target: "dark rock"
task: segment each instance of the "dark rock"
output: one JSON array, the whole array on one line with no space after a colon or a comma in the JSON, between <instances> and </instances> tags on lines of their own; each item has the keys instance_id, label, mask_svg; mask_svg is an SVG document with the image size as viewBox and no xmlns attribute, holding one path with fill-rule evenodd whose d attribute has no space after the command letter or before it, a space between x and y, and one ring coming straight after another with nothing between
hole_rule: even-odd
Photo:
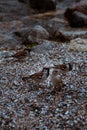
<instances>
[{"instance_id":1,"label":"dark rock","mask_svg":"<svg viewBox=\"0 0 87 130\"><path fill-rule=\"evenodd\" d=\"M22 42L23 45L28 45L28 48L32 48L34 46L38 45L39 44L43 43L43 40L48 40L49 39L49 32L46 29L40 25L37 25L31 28L31 29L30 28L29 31L24 34L24 36L22 37L23 40L22 40L23 42ZM20 33L19 34L21 37L22 35L20 35ZM23 33L22 34L23 34Z\"/></svg>"},{"instance_id":2,"label":"dark rock","mask_svg":"<svg viewBox=\"0 0 87 130\"><path fill-rule=\"evenodd\" d=\"M87 4L86 4L83 2L79 2L78 4L74 5L70 8L67 8L64 14L68 21L71 27L82 27L87 26Z\"/></svg>"},{"instance_id":3,"label":"dark rock","mask_svg":"<svg viewBox=\"0 0 87 130\"><path fill-rule=\"evenodd\" d=\"M28 40L33 43L36 41L38 41L38 39L48 39L49 38L49 34L46 29L39 25L37 25L31 29L29 33Z\"/></svg>"},{"instance_id":4,"label":"dark rock","mask_svg":"<svg viewBox=\"0 0 87 130\"><path fill-rule=\"evenodd\" d=\"M19 2L23 2L24 3L28 2L28 0L18 0Z\"/></svg>"},{"instance_id":5,"label":"dark rock","mask_svg":"<svg viewBox=\"0 0 87 130\"><path fill-rule=\"evenodd\" d=\"M68 37L68 36L64 34L65 33L59 30L57 30L53 33L55 34L53 35L55 40L62 42L66 42L67 40L67 42L70 41L70 37Z\"/></svg>"},{"instance_id":6,"label":"dark rock","mask_svg":"<svg viewBox=\"0 0 87 130\"><path fill-rule=\"evenodd\" d=\"M54 0L30 0L30 5L31 7L40 11L44 11L42 12L50 10L55 10L56 8L56 1Z\"/></svg>"},{"instance_id":7,"label":"dark rock","mask_svg":"<svg viewBox=\"0 0 87 130\"><path fill-rule=\"evenodd\" d=\"M73 22L75 26L79 27L83 27L83 26L87 25L87 15L84 14L80 12L76 11L73 13L73 16L75 20L73 20L74 22ZM75 21L76 21L77 22L75 22Z\"/></svg>"},{"instance_id":8,"label":"dark rock","mask_svg":"<svg viewBox=\"0 0 87 130\"><path fill-rule=\"evenodd\" d=\"M87 25L87 15L86 15L82 13L77 11L73 11L72 9L67 9L65 13L65 17L66 17L71 27L83 27Z\"/></svg>"},{"instance_id":9,"label":"dark rock","mask_svg":"<svg viewBox=\"0 0 87 130\"><path fill-rule=\"evenodd\" d=\"M77 4L72 6L73 9L77 11L82 12L82 13L87 15L87 1L85 0L83 0L77 3Z\"/></svg>"}]
</instances>

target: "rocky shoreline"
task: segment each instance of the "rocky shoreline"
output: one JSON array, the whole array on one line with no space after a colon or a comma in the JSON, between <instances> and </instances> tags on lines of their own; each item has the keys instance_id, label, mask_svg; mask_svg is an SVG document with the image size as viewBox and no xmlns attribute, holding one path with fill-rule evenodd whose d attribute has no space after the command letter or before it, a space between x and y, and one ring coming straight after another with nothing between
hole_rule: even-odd
<instances>
[{"instance_id":1,"label":"rocky shoreline","mask_svg":"<svg viewBox=\"0 0 87 130\"><path fill-rule=\"evenodd\" d=\"M40 12L31 8L30 5L26 4L25 0L19 0L21 1L13 0L1 0L0 3L0 130L87 130L87 27L72 28L64 16L65 8L71 7L72 3L76 2L75 0L71 0L71 2L68 0L63 1L57 0L56 6L56 10L45 12L40 10Z\"/></svg>"}]
</instances>

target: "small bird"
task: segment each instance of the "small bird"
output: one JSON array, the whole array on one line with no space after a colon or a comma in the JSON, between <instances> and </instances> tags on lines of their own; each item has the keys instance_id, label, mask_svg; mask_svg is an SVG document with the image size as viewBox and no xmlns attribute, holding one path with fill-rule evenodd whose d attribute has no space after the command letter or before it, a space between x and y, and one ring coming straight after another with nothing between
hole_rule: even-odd
<instances>
[{"instance_id":1,"label":"small bird","mask_svg":"<svg viewBox=\"0 0 87 130\"><path fill-rule=\"evenodd\" d=\"M57 92L61 92L62 90L62 86L63 88L64 84L62 80L62 74L60 70L58 69L54 69L52 73L51 79L53 87L52 90L52 92L57 93Z\"/></svg>"},{"instance_id":2,"label":"small bird","mask_svg":"<svg viewBox=\"0 0 87 130\"><path fill-rule=\"evenodd\" d=\"M52 91L56 93L57 92L61 92L64 85L65 86L65 84L64 84L62 78L65 74L66 75L67 72L72 70L72 66L71 63L66 63L68 64L65 63L60 65L55 65L53 69L51 78L52 84L53 86Z\"/></svg>"},{"instance_id":3,"label":"small bird","mask_svg":"<svg viewBox=\"0 0 87 130\"><path fill-rule=\"evenodd\" d=\"M29 91L36 91L40 89L38 88L42 88L44 82L47 78L49 75L49 68L43 68L41 71L36 73L29 76L26 76L22 77L23 82L28 86L29 86Z\"/></svg>"},{"instance_id":4,"label":"small bird","mask_svg":"<svg viewBox=\"0 0 87 130\"><path fill-rule=\"evenodd\" d=\"M67 72L72 70L72 64L70 63L65 63L60 65L56 65L55 64L54 69L57 69L57 71L60 70L62 74L63 72L63 74L67 73Z\"/></svg>"},{"instance_id":5,"label":"small bird","mask_svg":"<svg viewBox=\"0 0 87 130\"><path fill-rule=\"evenodd\" d=\"M43 68L43 70L30 76L29 78L33 79L31 80L41 81L46 79L49 75L49 68Z\"/></svg>"},{"instance_id":6,"label":"small bird","mask_svg":"<svg viewBox=\"0 0 87 130\"><path fill-rule=\"evenodd\" d=\"M19 59L21 59L27 56L28 54L29 56L30 50L25 48L23 49L22 49L15 53L12 57Z\"/></svg>"},{"instance_id":7,"label":"small bird","mask_svg":"<svg viewBox=\"0 0 87 130\"><path fill-rule=\"evenodd\" d=\"M42 81L46 80L46 79L49 75L49 68L43 68L42 71L39 72L31 75L27 77L26 76L22 78L23 81L27 81L28 80L33 82L33 81L37 83L41 83Z\"/></svg>"}]
</instances>

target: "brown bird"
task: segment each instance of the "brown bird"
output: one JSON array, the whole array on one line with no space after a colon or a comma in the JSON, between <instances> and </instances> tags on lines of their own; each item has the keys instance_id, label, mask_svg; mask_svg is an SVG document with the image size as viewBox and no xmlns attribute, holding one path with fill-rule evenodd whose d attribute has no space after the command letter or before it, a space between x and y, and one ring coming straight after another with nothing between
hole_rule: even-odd
<instances>
[{"instance_id":1,"label":"brown bird","mask_svg":"<svg viewBox=\"0 0 87 130\"><path fill-rule=\"evenodd\" d=\"M52 91L56 93L57 92L61 92L64 85L65 87L65 84L63 82L62 77L66 75L67 72L72 70L72 66L71 63L63 63L65 64L57 65L54 66L51 78L52 84L53 86Z\"/></svg>"},{"instance_id":2,"label":"brown bird","mask_svg":"<svg viewBox=\"0 0 87 130\"><path fill-rule=\"evenodd\" d=\"M28 53L28 49L22 49L20 50L16 53L12 56L16 58L21 58L25 57Z\"/></svg>"},{"instance_id":3,"label":"brown bird","mask_svg":"<svg viewBox=\"0 0 87 130\"><path fill-rule=\"evenodd\" d=\"M57 69L61 70L63 72L67 72L72 70L72 66L71 63L66 63L59 65L57 65L53 66Z\"/></svg>"},{"instance_id":4,"label":"brown bird","mask_svg":"<svg viewBox=\"0 0 87 130\"><path fill-rule=\"evenodd\" d=\"M28 85L26 86L31 86L29 87L29 91L35 90L33 91L36 91L40 89L38 88L42 88L43 84L41 84L45 81L43 80L46 80L49 75L49 68L43 68L42 71L39 72L31 75L32 76L28 76L22 77L22 80Z\"/></svg>"},{"instance_id":5,"label":"brown bird","mask_svg":"<svg viewBox=\"0 0 87 130\"><path fill-rule=\"evenodd\" d=\"M62 74L60 70L58 69L54 69L52 73L52 75L51 79L53 87L52 90L54 93L59 92L63 91L62 90L62 86L63 88L64 84L62 80Z\"/></svg>"},{"instance_id":6,"label":"brown bird","mask_svg":"<svg viewBox=\"0 0 87 130\"><path fill-rule=\"evenodd\" d=\"M30 76L29 78L30 78L37 81L41 81L46 79L49 75L49 68L43 68L43 70Z\"/></svg>"},{"instance_id":7,"label":"brown bird","mask_svg":"<svg viewBox=\"0 0 87 130\"><path fill-rule=\"evenodd\" d=\"M39 83L45 80L46 80L46 79L49 75L49 68L43 68L42 71L39 72L31 75L27 77L26 76L21 79L24 81L29 80L30 82L30 79L33 83L33 81Z\"/></svg>"}]
</instances>

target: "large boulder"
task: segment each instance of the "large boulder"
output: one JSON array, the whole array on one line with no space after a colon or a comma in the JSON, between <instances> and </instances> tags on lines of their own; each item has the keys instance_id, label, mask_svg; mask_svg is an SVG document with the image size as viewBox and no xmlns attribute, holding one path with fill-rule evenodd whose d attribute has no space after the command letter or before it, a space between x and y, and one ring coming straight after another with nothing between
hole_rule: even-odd
<instances>
[{"instance_id":1,"label":"large boulder","mask_svg":"<svg viewBox=\"0 0 87 130\"><path fill-rule=\"evenodd\" d=\"M29 0L30 2L30 6L34 9L36 9L43 12L51 10L55 10L56 8L56 0Z\"/></svg>"},{"instance_id":2,"label":"large boulder","mask_svg":"<svg viewBox=\"0 0 87 130\"><path fill-rule=\"evenodd\" d=\"M41 39L44 40L49 39L49 34L47 30L43 27L41 25L37 25L32 28L31 29L28 35L30 35L28 37L28 41L32 43L34 43Z\"/></svg>"},{"instance_id":3,"label":"large boulder","mask_svg":"<svg viewBox=\"0 0 87 130\"><path fill-rule=\"evenodd\" d=\"M83 1L76 3L78 4L73 5L69 8L67 8L64 14L67 19L69 23L72 27L82 27L87 26L87 4L85 0Z\"/></svg>"},{"instance_id":4,"label":"large boulder","mask_svg":"<svg viewBox=\"0 0 87 130\"><path fill-rule=\"evenodd\" d=\"M65 11L65 16L67 19L71 27L82 27L87 26L87 15L82 12L78 11L74 11L71 9L67 9L66 13Z\"/></svg>"}]
</instances>

